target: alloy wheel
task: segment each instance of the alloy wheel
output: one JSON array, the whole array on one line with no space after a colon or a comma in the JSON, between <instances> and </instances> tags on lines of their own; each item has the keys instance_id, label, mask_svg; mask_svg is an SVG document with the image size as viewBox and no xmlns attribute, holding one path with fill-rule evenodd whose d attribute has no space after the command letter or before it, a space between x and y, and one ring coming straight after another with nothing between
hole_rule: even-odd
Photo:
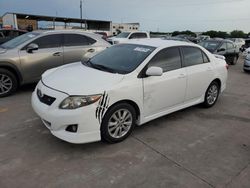
<instances>
[{"instance_id":1,"label":"alloy wheel","mask_svg":"<svg viewBox=\"0 0 250 188\"><path fill-rule=\"evenodd\" d=\"M111 117L110 118L108 122L108 131L111 137L112 136L114 138L118 138L118 139L122 137L128 133L131 128L133 121L132 115L130 111L126 109L120 109L116 111L115 111Z\"/></svg>"},{"instance_id":2,"label":"alloy wheel","mask_svg":"<svg viewBox=\"0 0 250 188\"><path fill-rule=\"evenodd\" d=\"M215 84L211 86L208 91L207 96L207 102L209 105L213 105L216 101L218 96L218 89L217 84L216 86Z\"/></svg>"},{"instance_id":3,"label":"alloy wheel","mask_svg":"<svg viewBox=\"0 0 250 188\"><path fill-rule=\"evenodd\" d=\"M12 89L13 85L12 80L8 75L4 74L0 74L0 94L4 94L7 93Z\"/></svg>"}]
</instances>

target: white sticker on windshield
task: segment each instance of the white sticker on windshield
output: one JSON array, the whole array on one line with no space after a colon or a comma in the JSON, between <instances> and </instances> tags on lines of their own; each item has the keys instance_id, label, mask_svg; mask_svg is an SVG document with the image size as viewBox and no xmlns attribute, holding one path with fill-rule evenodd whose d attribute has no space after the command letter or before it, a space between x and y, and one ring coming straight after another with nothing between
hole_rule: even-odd
<instances>
[{"instance_id":1,"label":"white sticker on windshield","mask_svg":"<svg viewBox=\"0 0 250 188\"><path fill-rule=\"evenodd\" d=\"M142 52L146 53L150 51L150 49L141 47L137 47L133 50L136 51Z\"/></svg>"}]
</instances>

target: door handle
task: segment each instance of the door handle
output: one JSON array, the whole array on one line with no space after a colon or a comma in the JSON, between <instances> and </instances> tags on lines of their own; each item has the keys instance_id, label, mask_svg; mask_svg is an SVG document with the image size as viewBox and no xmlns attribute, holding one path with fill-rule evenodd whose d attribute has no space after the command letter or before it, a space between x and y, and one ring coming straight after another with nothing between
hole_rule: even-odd
<instances>
[{"instance_id":1,"label":"door handle","mask_svg":"<svg viewBox=\"0 0 250 188\"><path fill-rule=\"evenodd\" d=\"M62 54L62 52L57 52L52 55L54 56L61 56Z\"/></svg>"},{"instance_id":2,"label":"door handle","mask_svg":"<svg viewBox=\"0 0 250 188\"><path fill-rule=\"evenodd\" d=\"M185 78L187 76L185 74L181 74L177 77L180 78Z\"/></svg>"},{"instance_id":3,"label":"door handle","mask_svg":"<svg viewBox=\"0 0 250 188\"><path fill-rule=\"evenodd\" d=\"M95 49L89 49L90 50L86 51L92 53L95 52Z\"/></svg>"}]
</instances>

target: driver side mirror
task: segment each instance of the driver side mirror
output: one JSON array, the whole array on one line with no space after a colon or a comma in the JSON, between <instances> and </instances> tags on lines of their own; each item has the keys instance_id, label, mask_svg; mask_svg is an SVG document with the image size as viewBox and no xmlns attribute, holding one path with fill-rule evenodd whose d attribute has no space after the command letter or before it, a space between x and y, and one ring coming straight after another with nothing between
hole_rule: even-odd
<instances>
[{"instance_id":1,"label":"driver side mirror","mask_svg":"<svg viewBox=\"0 0 250 188\"><path fill-rule=\"evenodd\" d=\"M217 52L222 52L226 51L225 48L220 48L222 49L218 49Z\"/></svg>"},{"instance_id":2,"label":"driver side mirror","mask_svg":"<svg viewBox=\"0 0 250 188\"><path fill-rule=\"evenodd\" d=\"M163 69L159 67L157 67L151 66L153 67L149 67L146 72L146 75L149 76L162 76L163 73Z\"/></svg>"},{"instance_id":3,"label":"driver side mirror","mask_svg":"<svg viewBox=\"0 0 250 188\"><path fill-rule=\"evenodd\" d=\"M28 45L26 49L26 50L28 53L32 53L34 50L38 50L38 48L39 48L37 44L33 43L32 43Z\"/></svg>"}]
</instances>

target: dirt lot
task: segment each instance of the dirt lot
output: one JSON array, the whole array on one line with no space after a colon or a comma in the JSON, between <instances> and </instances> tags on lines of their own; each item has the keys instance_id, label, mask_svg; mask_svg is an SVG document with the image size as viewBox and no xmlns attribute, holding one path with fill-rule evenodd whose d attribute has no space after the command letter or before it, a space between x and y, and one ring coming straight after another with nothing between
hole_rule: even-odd
<instances>
[{"instance_id":1,"label":"dirt lot","mask_svg":"<svg viewBox=\"0 0 250 188\"><path fill-rule=\"evenodd\" d=\"M250 75L242 72L242 60L235 66L230 66L227 90L220 98L216 106L210 109L204 109L199 106L195 106L161 118L137 128L127 140L119 144L111 145L100 142L91 144L75 145L64 142L51 135L31 109L30 98L34 85L22 87L16 95L0 99L0 187L23 187L27 188L40 187L79 187L83 188L94 187L158 187L171 188L182 187L196 188L211 187L250 188Z\"/></svg>"}]
</instances>

